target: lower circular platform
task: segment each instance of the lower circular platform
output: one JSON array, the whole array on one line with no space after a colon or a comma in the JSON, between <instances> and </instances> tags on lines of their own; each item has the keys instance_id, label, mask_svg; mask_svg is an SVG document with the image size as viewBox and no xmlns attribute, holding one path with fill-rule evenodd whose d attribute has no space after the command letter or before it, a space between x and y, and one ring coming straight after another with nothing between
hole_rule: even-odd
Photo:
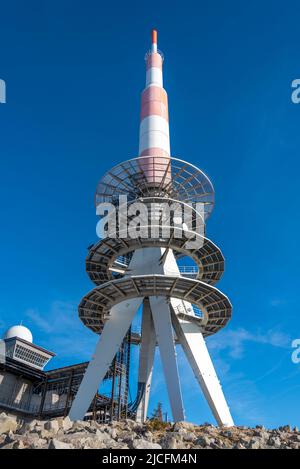
<instances>
[{"instance_id":1,"label":"lower circular platform","mask_svg":"<svg viewBox=\"0 0 300 469\"><path fill-rule=\"evenodd\" d=\"M217 332L226 325L231 317L232 307L228 298L216 288L201 281L187 278L161 275L137 275L139 276L126 277L110 281L95 288L83 297L79 305L79 316L84 325L100 335L105 323L110 318L110 309L115 305L132 298L155 296L162 296L170 298L176 298L185 301L194 305L200 309L203 315L202 317L194 316L190 315L186 316L183 312L179 312L180 315L188 317L189 320L196 321L201 327L204 336L208 336Z\"/></svg>"}]
</instances>

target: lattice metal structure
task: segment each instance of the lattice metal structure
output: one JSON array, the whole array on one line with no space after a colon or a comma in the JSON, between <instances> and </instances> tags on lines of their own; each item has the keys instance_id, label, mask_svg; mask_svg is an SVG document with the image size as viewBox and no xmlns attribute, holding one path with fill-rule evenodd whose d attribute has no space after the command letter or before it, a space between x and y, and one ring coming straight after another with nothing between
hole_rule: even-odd
<instances>
[{"instance_id":1,"label":"lattice metal structure","mask_svg":"<svg viewBox=\"0 0 300 469\"><path fill-rule=\"evenodd\" d=\"M171 157L170 150L167 95L162 82L162 57L157 48L157 33L153 30L151 51L146 56L147 67L146 86L142 94L139 148L139 157L118 164L104 175L97 186L95 201L98 215L102 206L113 207L112 214L105 220L108 226L115 215L117 219L113 231L104 232L102 239L90 248L86 261L86 271L96 286L83 297L79 305L79 316L84 325L100 336L95 353L88 367L70 411L70 418L75 420L83 418L100 383L103 379L137 311L142 307L141 338L136 337L135 343L140 343L139 369L137 395L130 407L130 413L139 421L145 421L147 414L155 348L159 347L174 422L185 419L176 355L176 346L181 345L218 424L228 426L234 424L221 387L208 352L204 338L219 331L227 324L231 317L232 306L228 298L214 286L224 273L224 257L219 248L207 238L205 224L213 209L214 203L214 189L208 177L197 167L180 159ZM179 262L184 257L189 258L193 265L181 266ZM140 222L135 224L137 203ZM124 223L124 204L127 209ZM138 234L134 232L138 224ZM146 216L140 217L145 210Z\"/></svg>"},{"instance_id":2,"label":"lattice metal structure","mask_svg":"<svg viewBox=\"0 0 300 469\"><path fill-rule=\"evenodd\" d=\"M204 205L206 218L212 212L214 204L214 190L211 182L207 176L199 169L193 165L177 158L168 158L167 164L164 158L147 156L131 159L117 165L104 175L97 187L95 197L95 202L96 206L102 203L108 202L118 205L120 195L126 196L129 202L142 198L155 197L183 202L188 204L201 203ZM151 183L149 183L149 174L152 174Z\"/></svg>"},{"instance_id":3,"label":"lattice metal structure","mask_svg":"<svg viewBox=\"0 0 300 469\"><path fill-rule=\"evenodd\" d=\"M104 378L106 392L97 390L83 419L94 420L101 422L108 422L112 420L127 416L128 406L128 381L130 357L129 355L131 340L131 331L129 330L113 360ZM44 379L36 390L43 395L38 413L40 418L49 418L68 414L86 371L88 366L88 362L78 364L52 370L45 373ZM58 397L55 403L47 401L46 397L50 392Z\"/></svg>"}]
</instances>

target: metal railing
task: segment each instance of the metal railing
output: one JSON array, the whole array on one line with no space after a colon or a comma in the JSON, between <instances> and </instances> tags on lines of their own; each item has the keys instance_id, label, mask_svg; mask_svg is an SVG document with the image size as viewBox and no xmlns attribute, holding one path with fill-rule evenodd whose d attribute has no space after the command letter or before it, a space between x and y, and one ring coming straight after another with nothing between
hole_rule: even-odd
<instances>
[{"instance_id":1,"label":"metal railing","mask_svg":"<svg viewBox=\"0 0 300 469\"><path fill-rule=\"evenodd\" d=\"M198 267L196 266L179 266L180 275L181 273L184 277L185 275L192 276L196 276L198 273Z\"/></svg>"},{"instance_id":2,"label":"metal railing","mask_svg":"<svg viewBox=\"0 0 300 469\"><path fill-rule=\"evenodd\" d=\"M181 266L178 266L180 274L184 276L191 276L196 277L198 273L198 267L196 266L185 266L179 265ZM124 267L128 267L128 257L124 256L118 256L115 261L115 263L117 266Z\"/></svg>"},{"instance_id":3,"label":"metal railing","mask_svg":"<svg viewBox=\"0 0 300 469\"><path fill-rule=\"evenodd\" d=\"M126 256L118 256L116 259L115 263L122 266L127 267L129 262L128 261L128 257Z\"/></svg>"},{"instance_id":4,"label":"metal railing","mask_svg":"<svg viewBox=\"0 0 300 469\"><path fill-rule=\"evenodd\" d=\"M191 315L191 311L188 310L183 303L174 307L175 312L179 314L189 315L189 316ZM199 318L203 318L203 314L201 310L197 307L196 306L191 304L193 311L194 315Z\"/></svg>"},{"instance_id":5,"label":"metal railing","mask_svg":"<svg viewBox=\"0 0 300 469\"><path fill-rule=\"evenodd\" d=\"M7 399L1 398L0 401L0 406L6 407L6 408L20 411L28 413L34 413L38 412L39 406L35 405L33 405L31 403L19 401L20 402L13 400L15 399Z\"/></svg>"},{"instance_id":6,"label":"metal railing","mask_svg":"<svg viewBox=\"0 0 300 469\"><path fill-rule=\"evenodd\" d=\"M201 310L197 307L193 305L192 305L194 312L195 316L201 318L203 317L203 314Z\"/></svg>"}]
</instances>

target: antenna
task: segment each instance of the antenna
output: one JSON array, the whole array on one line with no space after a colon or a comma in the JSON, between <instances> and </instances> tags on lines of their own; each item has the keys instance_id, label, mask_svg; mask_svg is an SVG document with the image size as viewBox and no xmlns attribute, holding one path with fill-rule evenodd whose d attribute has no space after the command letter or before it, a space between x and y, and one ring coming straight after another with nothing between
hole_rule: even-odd
<instances>
[{"instance_id":1,"label":"antenna","mask_svg":"<svg viewBox=\"0 0 300 469\"><path fill-rule=\"evenodd\" d=\"M152 46L151 51L153 52L157 52L157 31L156 29L152 29L151 34L151 42Z\"/></svg>"}]
</instances>

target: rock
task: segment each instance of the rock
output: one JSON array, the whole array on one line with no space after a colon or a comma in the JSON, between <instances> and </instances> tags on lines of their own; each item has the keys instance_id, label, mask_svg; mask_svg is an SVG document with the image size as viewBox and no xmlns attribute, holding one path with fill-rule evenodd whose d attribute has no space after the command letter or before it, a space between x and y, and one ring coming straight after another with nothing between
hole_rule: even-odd
<instances>
[{"instance_id":1,"label":"rock","mask_svg":"<svg viewBox=\"0 0 300 469\"><path fill-rule=\"evenodd\" d=\"M231 449L233 448L233 444L232 441L228 440L223 440L221 441L222 445L221 443L222 448L227 449Z\"/></svg>"},{"instance_id":2,"label":"rock","mask_svg":"<svg viewBox=\"0 0 300 469\"><path fill-rule=\"evenodd\" d=\"M290 446L292 449L300 449L300 443L291 443Z\"/></svg>"},{"instance_id":3,"label":"rock","mask_svg":"<svg viewBox=\"0 0 300 469\"><path fill-rule=\"evenodd\" d=\"M108 441L112 439L110 435L109 434L105 432L101 432L101 431L97 429L95 435L95 436L97 439L98 440L104 442L104 441Z\"/></svg>"},{"instance_id":4,"label":"rock","mask_svg":"<svg viewBox=\"0 0 300 469\"><path fill-rule=\"evenodd\" d=\"M37 440L32 442L29 446L30 449L46 449L47 447L47 440L42 438L37 439Z\"/></svg>"},{"instance_id":5,"label":"rock","mask_svg":"<svg viewBox=\"0 0 300 469\"><path fill-rule=\"evenodd\" d=\"M163 449L177 449L177 440L173 436L165 440L164 444L162 446Z\"/></svg>"},{"instance_id":6,"label":"rock","mask_svg":"<svg viewBox=\"0 0 300 469\"><path fill-rule=\"evenodd\" d=\"M248 448L251 449L259 449L260 447L260 441L257 439L252 439L249 443Z\"/></svg>"},{"instance_id":7,"label":"rock","mask_svg":"<svg viewBox=\"0 0 300 469\"><path fill-rule=\"evenodd\" d=\"M280 448L281 446L281 441L279 437L270 437L267 443L268 445L276 448Z\"/></svg>"},{"instance_id":8,"label":"rock","mask_svg":"<svg viewBox=\"0 0 300 469\"><path fill-rule=\"evenodd\" d=\"M34 431L38 433L42 432L43 430L44 432L44 424L42 425L37 424L34 428L33 431Z\"/></svg>"},{"instance_id":9,"label":"rock","mask_svg":"<svg viewBox=\"0 0 300 469\"><path fill-rule=\"evenodd\" d=\"M210 448L215 449L222 449L223 447L223 442L219 440L216 440L212 442L211 441Z\"/></svg>"},{"instance_id":10,"label":"rock","mask_svg":"<svg viewBox=\"0 0 300 469\"><path fill-rule=\"evenodd\" d=\"M241 443L240 442L236 443L233 447L233 449L246 449L246 447Z\"/></svg>"},{"instance_id":11,"label":"rock","mask_svg":"<svg viewBox=\"0 0 300 469\"><path fill-rule=\"evenodd\" d=\"M137 428L142 424L140 424L137 422L133 420L129 419L128 419L124 421L124 427L123 427L124 429L133 430L135 426Z\"/></svg>"},{"instance_id":12,"label":"rock","mask_svg":"<svg viewBox=\"0 0 300 469\"><path fill-rule=\"evenodd\" d=\"M130 419L123 421L108 423L98 423L94 421L79 421L73 422L68 418L61 417L47 421L29 420L18 423L15 417L2 413L0 417L0 449L40 449L44 448L61 449L138 449L162 449L166 450L179 449L187 450L192 449L269 449L273 448L300 449L300 434L297 428L293 430L287 425L269 431L259 424L255 428L243 427L219 428L208 424L199 426L186 422L179 422L172 425L164 422L157 422L150 421L142 424Z\"/></svg>"},{"instance_id":13,"label":"rock","mask_svg":"<svg viewBox=\"0 0 300 469\"><path fill-rule=\"evenodd\" d=\"M6 444L2 445L0 449L3 450L14 449L15 442L13 442Z\"/></svg>"},{"instance_id":14,"label":"rock","mask_svg":"<svg viewBox=\"0 0 300 469\"><path fill-rule=\"evenodd\" d=\"M118 446L120 445L116 446L116 449L129 449L128 445L126 444L121 444L123 445Z\"/></svg>"},{"instance_id":15,"label":"rock","mask_svg":"<svg viewBox=\"0 0 300 469\"><path fill-rule=\"evenodd\" d=\"M20 441L15 441L13 447L13 449L24 449L25 447L25 446L22 440L18 440Z\"/></svg>"},{"instance_id":16,"label":"rock","mask_svg":"<svg viewBox=\"0 0 300 469\"><path fill-rule=\"evenodd\" d=\"M183 441L192 442L196 439L196 437L195 433L191 432L186 432L183 436L182 434Z\"/></svg>"},{"instance_id":17,"label":"rock","mask_svg":"<svg viewBox=\"0 0 300 469\"><path fill-rule=\"evenodd\" d=\"M40 424L35 418L34 420L28 421L23 423L18 432L18 433L23 434L27 432L29 432L34 430L36 426Z\"/></svg>"},{"instance_id":18,"label":"rock","mask_svg":"<svg viewBox=\"0 0 300 469\"><path fill-rule=\"evenodd\" d=\"M68 416L59 421L59 425L61 429L65 432L72 428L73 424L73 423Z\"/></svg>"},{"instance_id":19,"label":"rock","mask_svg":"<svg viewBox=\"0 0 300 469\"><path fill-rule=\"evenodd\" d=\"M220 433L221 435L229 438L233 436L233 432L230 430L222 430Z\"/></svg>"},{"instance_id":20,"label":"rock","mask_svg":"<svg viewBox=\"0 0 300 469\"><path fill-rule=\"evenodd\" d=\"M96 428L95 425L91 425L90 422L86 421L76 421L72 423L72 427L67 431L70 432L74 432L83 431L81 432L87 431L93 433L94 433Z\"/></svg>"},{"instance_id":21,"label":"rock","mask_svg":"<svg viewBox=\"0 0 300 469\"><path fill-rule=\"evenodd\" d=\"M54 433L58 432L59 428L59 422L56 420L50 420L46 422L44 426L44 429Z\"/></svg>"},{"instance_id":22,"label":"rock","mask_svg":"<svg viewBox=\"0 0 300 469\"><path fill-rule=\"evenodd\" d=\"M54 438L50 441L48 448L49 449L72 449L72 445L67 443L62 442Z\"/></svg>"},{"instance_id":23,"label":"rock","mask_svg":"<svg viewBox=\"0 0 300 469\"><path fill-rule=\"evenodd\" d=\"M149 431L146 431L143 436L145 440L146 439L148 441L152 442L153 438L153 434Z\"/></svg>"},{"instance_id":24,"label":"rock","mask_svg":"<svg viewBox=\"0 0 300 469\"><path fill-rule=\"evenodd\" d=\"M290 432L291 430L291 429L290 425L284 425L286 426L281 426L277 429L280 431L286 432Z\"/></svg>"},{"instance_id":25,"label":"rock","mask_svg":"<svg viewBox=\"0 0 300 469\"><path fill-rule=\"evenodd\" d=\"M132 442L133 449L162 449L161 445L160 445L156 443L152 443L144 439L137 439Z\"/></svg>"},{"instance_id":26,"label":"rock","mask_svg":"<svg viewBox=\"0 0 300 469\"><path fill-rule=\"evenodd\" d=\"M214 440L206 436L201 436L196 440L196 444L201 446L202 447L210 447L210 446L214 441Z\"/></svg>"},{"instance_id":27,"label":"rock","mask_svg":"<svg viewBox=\"0 0 300 469\"><path fill-rule=\"evenodd\" d=\"M9 431L7 434L3 434L3 440L0 446L0 448L7 448L12 447L12 445L15 441L14 435L13 432Z\"/></svg>"},{"instance_id":28,"label":"rock","mask_svg":"<svg viewBox=\"0 0 300 469\"><path fill-rule=\"evenodd\" d=\"M115 428L109 428L107 432L109 436L113 439L117 439L117 438L119 434L118 430Z\"/></svg>"},{"instance_id":29,"label":"rock","mask_svg":"<svg viewBox=\"0 0 300 469\"><path fill-rule=\"evenodd\" d=\"M0 434L8 433L10 431L14 432L17 430L18 426L16 419L5 414L6 413L1 413L0 416Z\"/></svg>"},{"instance_id":30,"label":"rock","mask_svg":"<svg viewBox=\"0 0 300 469\"><path fill-rule=\"evenodd\" d=\"M105 449L107 448L106 444L91 437L88 438L81 442L81 446L79 447L82 449Z\"/></svg>"},{"instance_id":31,"label":"rock","mask_svg":"<svg viewBox=\"0 0 300 469\"><path fill-rule=\"evenodd\" d=\"M38 431L37 433L41 439L47 439L52 437L53 435L54 434L50 431L42 429L43 430Z\"/></svg>"},{"instance_id":32,"label":"rock","mask_svg":"<svg viewBox=\"0 0 300 469\"><path fill-rule=\"evenodd\" d=\"M182 421L174 424L173 429L174 432L180 432L181 430L192 431L195 429L195 425L191 423L183 421Z\"/></svg>"},{"instance_id":33,"label":"rock","mask_svg":"<svg viewBox=\"0 0 300 469\"><path fill-rule=\"evenodd\" d=\"M255 429L256 427L256 429L265 430L265 427L261 425L256 425Z\"/></svg>"}]
</instances>

